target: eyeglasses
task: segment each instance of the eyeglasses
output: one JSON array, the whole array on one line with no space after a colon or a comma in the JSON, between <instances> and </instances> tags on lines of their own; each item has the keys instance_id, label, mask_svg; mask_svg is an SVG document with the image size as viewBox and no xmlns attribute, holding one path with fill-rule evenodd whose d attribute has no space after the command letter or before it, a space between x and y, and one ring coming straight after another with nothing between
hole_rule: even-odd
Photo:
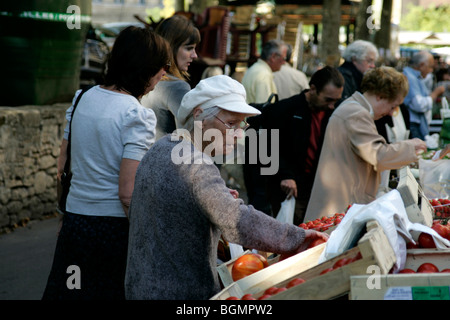
<instances>
[{"instance_id":1,"label":"eyeglasses","mask_svg":"<svg viewBox=\"0 0 450 320\"><path fill-rule=\"evenodd\" d=\"M168 72L171 66L171 63L167 63L166 65L162 67L166 73L167 72Z\"/></svg>"},{"instance_id":2,"label":"eyeglasses","mask_svg":"<svg viewBox=\"0 0 450 320\"><path fill-rule=\"evenodd\" d=\"M244 131L251 125L244 120L242 121L238 124L231 126L216 116L213 116L225 125L228 129L232 129L235 130L240 129Z\"/></svg>"}]
</instances>

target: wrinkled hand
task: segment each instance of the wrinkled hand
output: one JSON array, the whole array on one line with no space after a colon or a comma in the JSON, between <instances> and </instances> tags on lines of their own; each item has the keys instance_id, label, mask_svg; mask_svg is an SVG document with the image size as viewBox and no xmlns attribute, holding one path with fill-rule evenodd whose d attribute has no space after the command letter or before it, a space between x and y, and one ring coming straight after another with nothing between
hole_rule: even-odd
<instances>
[{"instance_id":1,"label":"wrinkled hand","mask_svg":"<svg viewBox=\"0 0 450 320\"><path fill-rule=\"evenodd\" d=\"M297 188L295 180L291 179L286 179L281 181L280 186L281 190L287 194L287 199L290 199L292 196L297 197Z\"/></svg>"},{"instance_id":2,"label":"wrinkled hand","mask_svg":"<svg viewBox=\"0 0 450 320\"><path fill-rule=\"evenodd\" d=\"M321 239L325 241L328 241L329 235L325 233L313 230L305 230L305 239L303 243L297 248L297 253L301 252L307 249L307 248L311 242L317 239Z\"/></svg>"},{"instance_id":3,"label":"wrinkled hand","mask_svg":"<svg viewBox=\"0 0 450 320\"><path fill-rule=\"evenodd\" d=\"M421 152L426 152L427 150L426 142L418 138L414 138L410 140L413 142L415 148L416 154L423 153Z\"/></svg>"}]
</instances>

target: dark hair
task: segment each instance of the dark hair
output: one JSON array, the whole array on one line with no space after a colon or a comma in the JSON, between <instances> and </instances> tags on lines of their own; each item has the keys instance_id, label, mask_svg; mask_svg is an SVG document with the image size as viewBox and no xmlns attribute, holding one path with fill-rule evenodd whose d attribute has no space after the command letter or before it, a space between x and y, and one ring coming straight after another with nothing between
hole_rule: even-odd
<instances>
[{"instance_id":1,"label":"dark hair","mask_svg":"<svg viewBox=\"0 0 450 320\"><path fill-rule=\"evenodd\" d=\"M448 67L444 67L436 71L436 80L437 82L444 81L444 75L448 74L449 76L450 74L450 68Z\"/></svg>"},{"instance_id":2,"label":"dark hair","mask_svg":"<svg viewBox=\"0 0 450 320\"><path fill-rule=\"evenodd\" d=\"M309 84L310 86L314 85L319 94L327 84L331 83L338 88L340 88L344 86L345 81L342 75L338 69L330 66L325 66L314 73L311 77Z\"/></svg>"},{"instance_id":3,"label":"dark hair","mask_svg":"<svg viewBox=\"0 0 450 320\"><path fill-rule=\"evenodd\" d=\"M180 71L176 59L179 48L184 44L190 45L194 44L196 45L200 43L201 38L199 30L195 26L193 22L184 16L180 15L176 15L165 19L159 24L155 30L156 33L166 39L170 44L172 51L173 60L169 69L169 73L179 78L187 78L188 74Z\"/></svg>"},{"instance_id":4,"label":"dark hair","mask_svg":"<svg viewBox=\"0 0 450 320\"><path fill-rule=\"evenodd\" d=\"M148 29L131 26L120 32L116 39L112 50L108 60L105 78L105 85L108 86L114 85L117 89L123 89L131 93L134 97L138 98L144 94L151 78L155 76L158 72L170 62L171 55L169 43L160 36Z\"/></svg>"}]
</instances>

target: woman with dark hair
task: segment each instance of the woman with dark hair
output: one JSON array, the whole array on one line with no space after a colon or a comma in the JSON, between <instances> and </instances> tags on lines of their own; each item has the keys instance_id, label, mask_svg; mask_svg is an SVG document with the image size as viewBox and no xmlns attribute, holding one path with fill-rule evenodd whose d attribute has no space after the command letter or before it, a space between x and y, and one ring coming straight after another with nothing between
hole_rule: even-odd
<instances>
[{"instance_id":1,"label":"woman with dark hair","mask_svg":"<svg viewBox=\"0 0 450 320\"><path fill-rule=\"evenodd\" d=\"M200 40L200 33L191 20L178 14L166 19L159 24L155 31L169 42L172 50L173 59L167 76L162 79L152 92L142 98L142 103L145 107L150 108L155 112L157 118L156 139L157 140L166 134L171 133L178 127L176 117L182 98L191 88L187 81L189 78L188 69L191 63L197 56L195 49Z\"/></svg>"},{"instance_id":2,"label":"woman with dark hair","mask_svg":"<svg viewBox=\"0 0 450 320\"><path fill-rule=\"evenodd\" d=\"M121 32L117 38L109 59L104 85L94 87L83 93L75 93L74 102L82 95L73 114L74 104L66 111L67 122L59 156L57 179L61 178L68 150L70 153L72 179L56 247L53 264L43 299L124 299L124 280L128 242L128 209L134 185L135 172L140 161L154 142L156 118L152 110L144 108L139 101L142 96L152 90L156 84L165 74L171 55L168 43L161 37L146 29L130 27ZM69 138L71 145L68 149Z\"/></svg>"}]
</instances>

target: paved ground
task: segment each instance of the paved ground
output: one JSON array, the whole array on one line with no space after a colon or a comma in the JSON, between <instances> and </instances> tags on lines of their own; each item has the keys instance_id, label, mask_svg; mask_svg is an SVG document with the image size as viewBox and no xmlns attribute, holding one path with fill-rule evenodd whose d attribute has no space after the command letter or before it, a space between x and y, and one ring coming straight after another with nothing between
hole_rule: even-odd
<instances>
[{"instance_id":1,"label":"paved ground","mask_svg":"<svg viewBox=\"0 0 450 320\"><path fill-rule=\"evenodd\" d=\"M28 222L27 226L15 229L12 233L0 235L0 300L40 300L44 291L48 275L51 267L56 241L56 233L59 218L50 218L45 220Z\"/></svg>"}]
</instances>

